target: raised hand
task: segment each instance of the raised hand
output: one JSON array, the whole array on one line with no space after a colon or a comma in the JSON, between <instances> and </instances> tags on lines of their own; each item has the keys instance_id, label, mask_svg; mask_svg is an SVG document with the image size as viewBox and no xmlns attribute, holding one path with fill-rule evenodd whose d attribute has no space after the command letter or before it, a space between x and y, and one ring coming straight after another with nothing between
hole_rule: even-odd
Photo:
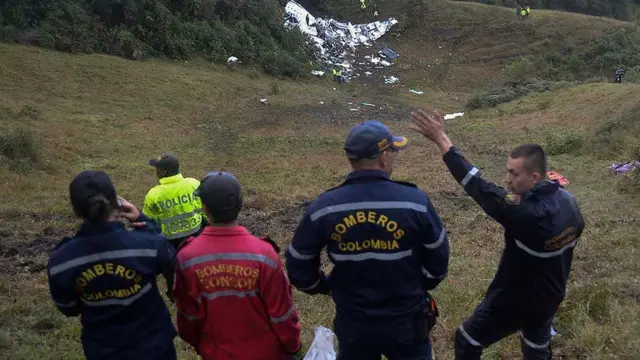
<instances>
[{"instance_id":1,"label":"raised hand","mask_svg":"<svg viewBox=\"0 0 640 360\"><path fill-rule=\"evenodd\" d=\"M417 112L412 112L411 116L413 124L409 128L421 134L437 145L443 154L447 152L452 145L452 144L444 131L444 116L439 111L435 111L428 113L422 110L415 111Z\"/></svg>"}]
</instances>

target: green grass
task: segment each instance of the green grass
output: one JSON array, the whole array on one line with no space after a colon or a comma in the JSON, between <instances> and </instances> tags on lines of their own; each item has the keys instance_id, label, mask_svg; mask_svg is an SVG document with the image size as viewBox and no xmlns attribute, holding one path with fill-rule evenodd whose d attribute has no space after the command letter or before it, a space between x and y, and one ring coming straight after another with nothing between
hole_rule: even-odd
<instances>
[{"instance_id":1,"label":"green grass","mask_svg":"<svg viewBox=\"0 0 640 360\"><path fill-rule=\"evenodd\" d=\"M242 222L259 235L271 234L284 248L300 216L300 201L313 199L324 190L340 183L349 170L342 148L345 135L352 125L366 118L377 118L410 138L410 148L399 157L395 178L414 182L430 194L450 233L452 252L449 276L434 293L442 313L433 335L436 359L452 359L452 338L456 327L478 304L497 267L503 244L501 228L464 194L448 172L435 148L408 130L410 110L416 107L460 111L473 84L492 85L485 76L499 68L499 60L482 62L481 51L465 59L460 52L473 46L472 40L488 37L477 49L501 46L510 55L521 51L517 38L527 34L514 23L513 38L490 29L512 14L510 10L473 4L454 3L429 16L434 20L420 30L454 27L469 35L417 42L415 37L400 38L397 47L401 50L404 87L354 83L335 89L330 79L311 79L300 82L277 80L245 70L231 72L203 61L177 62L154 61L136 62L100 55L68 55L30 47L0 44L0 130L24 128L42 147L37 163L20 170L0 161L0 186L7 190L0 205L0 249L16 255L0 255L0 357L15 359L82 359L78 319L66 319L56 311L49 297L46 279L46 249L78 225L69 208L68 185L75 174L86 168L102 168L111 175L120 194L140 205L147 190L158 182L146 161L164 150L179 154L185 175L198 178L211 169L227 169L238 176L244 187L247 202ZM577 197L588 224L576 250L567 299L558 315L557 326L561 336L554 340L554 353L569 359L640 358L640 289L636 279L640 269L636 256L640 219L639 193L620 192L620 182L625 180L604 171L614 161L628 160L639 134L634 118L640 97L640 85L590 84L530 95L496 107L469 112L446 125L451 138L488 177L500 182L509 150L520 142L536 141L546 144L551 134L577 134L585 140L578 150L551 156L549 165L569 179L568 189ZM618 24L613 20L539 11L533 19L536 39L541 40L555 32L568 34L577 44ZM332 326L333 310L331 299L294 292L303 324L303 344L310 346L316 325ZM459 45L451 72L441 79L454 78L454 84L443 90L432 86L435 72L426 61L445 57L436 45L453 46L451 40ZM519 359L518 337L511 337L486 350L486 359ZM623 146L618 153L601 151L607 143L596 143L598 131L613 121L627 125L615 128L609 137ZM179 339L175 339L182 359L196 358ZM348 110L363 101L378 105L353 112ZM409 86L421 85L425 95L408 94ZM270 106L260 104L259 99L267 96Z\"/></svg>"}]
</instances>

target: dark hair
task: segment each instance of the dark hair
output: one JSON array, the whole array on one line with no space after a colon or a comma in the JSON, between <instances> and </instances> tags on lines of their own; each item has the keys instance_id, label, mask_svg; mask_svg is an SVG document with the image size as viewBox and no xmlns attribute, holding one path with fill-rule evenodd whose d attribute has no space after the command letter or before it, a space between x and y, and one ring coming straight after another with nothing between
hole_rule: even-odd
<instances>
[{"instance_id":1,"label":"dark hair","mask_svg":"<svg viewBox=\"0 0 640 360\"><path fill-rule=\"evenodd\" d=\"M537 172L543 176L546 174L547 168L547 160L544 151L540 145L536 144L524 144L517 147L511 152L510 157L515 159L524 157L525 159L524 163L525 167L530 173Z\"/></svg>"},{"instance_id":2,"label":"dark hair","mask_svg":"<svg viewBox=\"0 0 640 360\"><path fill-rule=\"evenodd\" d=\"M111 214L116 207L104 195L100 194L88 199L88 205L86 209L86 213L83 213L85 209L80 209L80 215L88 220L92 222L98 222L106 220Z\"/></svg>"}]
</instances>

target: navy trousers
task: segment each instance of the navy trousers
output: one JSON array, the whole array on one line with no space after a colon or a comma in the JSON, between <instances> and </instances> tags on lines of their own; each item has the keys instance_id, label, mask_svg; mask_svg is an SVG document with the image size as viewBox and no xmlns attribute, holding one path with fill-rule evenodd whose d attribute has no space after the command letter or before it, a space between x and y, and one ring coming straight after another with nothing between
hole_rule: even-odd
<instances>
[{"instance_id":1,"label":"navy trousers","mask_svg":"<svg viewBox=\"0 0 640 360\"><path fill-rule=\"evenodd\" d=\"M376 319L364 320L356 320L345 314L341 315L339 311L334 322L334 330L339 343L337 360L380 360L382 355L391 360L432 360L431 344L428 338L421 336L420 325L421 317L417 314L409 319L393 319L388 321Z\"/></svg>"},{"instance_id":2,"label":"navy trousers","mask_svg":"<svg viewBox=\"0 0 640 360\"><path fill-rule=\"evenodd\" d=\"M492 302L497 302L495 297L488 296L477 307L471 316L462 323L458 328L455 335L455 360L480 360L484 348L516 332L520 332L522 355L524 360L551 360L552 356L551 345L551 329L553 316L533 316L524 312L493 306Z\"/></svg>"}]
</instances>

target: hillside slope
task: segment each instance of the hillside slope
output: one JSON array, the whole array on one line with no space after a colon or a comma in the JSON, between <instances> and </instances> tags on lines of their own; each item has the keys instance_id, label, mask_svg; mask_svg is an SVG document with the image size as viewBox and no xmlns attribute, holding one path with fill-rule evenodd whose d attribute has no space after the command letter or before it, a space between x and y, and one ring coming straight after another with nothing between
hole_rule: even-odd
<instances>
[{"instance_id":1,"label":"hillside slope","mask_svg":"<svg viewBox=\"0 0 640 360\"><path fill-rule=\"evenodd\" d=\"M437 108L449 112L461 109L472 80L481 86L489 85L499 70L501 59L480 63L481 54L470 50L501 45L517 50L510 37L474 44L486 23L502 26L492 21L491 8L475 4L461 4L451 9L457 17L467 13L473 32L442 16L421 30L425 35L430 27L468 32L458 43L477 58L454 57L446 77L431 69L421 56L434 61L452 44L427 38L417 43L420 28L408 29L396 40L384 40L401 52L403 64L392 70L402 72L403 83L395 87L355 82L340 87L327 78L301 81L277 80L249 70L234 71L202 61L177 62L157 61L135 62L103 55L70 55L32 47L0 44L0 184L6 191L0 209L0 359L82 359L78 319L66 319L56 311L49 297L45 267L49 250L79 225L69 209L68 185L75 174L86 168L103 169L111 175L120 194L140 205L146 191L157 183L153 169L145 162L162 151L175 151L182 160L184 175L198 178L211 169L226 169L236 174L244 186L246 204L241 222L258 235L269 234L285 247L304 209L304 203L343 180L349 169L341 147L349 127L366 118L378 118L409 137L411 147L400 155L394 178L414 182L429 194L449 230L452 251L449 277L435 293L442 313L433 335L436 359L451 359L453 331L479 301L497 266L503 243L501 229L482 212L451 178L434 147L408 131L408 116L414 108ZM637 235L640 231L640 180L606 173L606 166L640 156L640 85L595 83L529 96L489 109L473 111L446 124L451 138L488 177L500 183L508 151L518 143L536 141L550 150L550 167L569 178L568 190L576 195L588 223L576 254L567 298L554 324L561 335L554 340L554 354L569 359L640 358L640 288L638 284ZM332 326L333 305L329 298L294 293L303 324L303 346L310 346L314 325ZM576 44L607 31L606 19L599 30L587 30L587 23L565 30L562 14L548 12L549 28L576 33ZM515 359L520 357L516 335L488 349L487 358ZM197 359L184 343L176 339L180 359ZM452 81L446 93L427 85ZM407 87L423 85L424 95L409 94ZM376 106L358 106L363 100ZM267 97L269 105L259 103ZM576 15L578 20L592 18Z\"/></svg>"},{"instance_id":2,"label":"hillside slope","mask_svg":"<svg viewBox=\"0 0 640 360\"><path fill-rule=\"evenodd\" d=\"M496 6L454 1L440 0L426 2L389 0L377 2L381 10L380 18L395 17L400 21L390 34L381 38L375 48L390 47L400 53L400 57L396 62L396 67L384 70L385 74L398 76L407 87L437 88L444 91L467 92L471 89L504 83L501 70L508 61L527 55L541 55L557 51L564 52L569 48L576 52L586 47L589 42L614 31L626 23L618 20L573 13L537 10L525 21L515 16L513 9ZM328 5L338 19L348 19L353 22L369 22L371 18L363 15L349 0L329 0ZM416 8L416 3L422 4Z\"/></svg>"}]
</instances>

